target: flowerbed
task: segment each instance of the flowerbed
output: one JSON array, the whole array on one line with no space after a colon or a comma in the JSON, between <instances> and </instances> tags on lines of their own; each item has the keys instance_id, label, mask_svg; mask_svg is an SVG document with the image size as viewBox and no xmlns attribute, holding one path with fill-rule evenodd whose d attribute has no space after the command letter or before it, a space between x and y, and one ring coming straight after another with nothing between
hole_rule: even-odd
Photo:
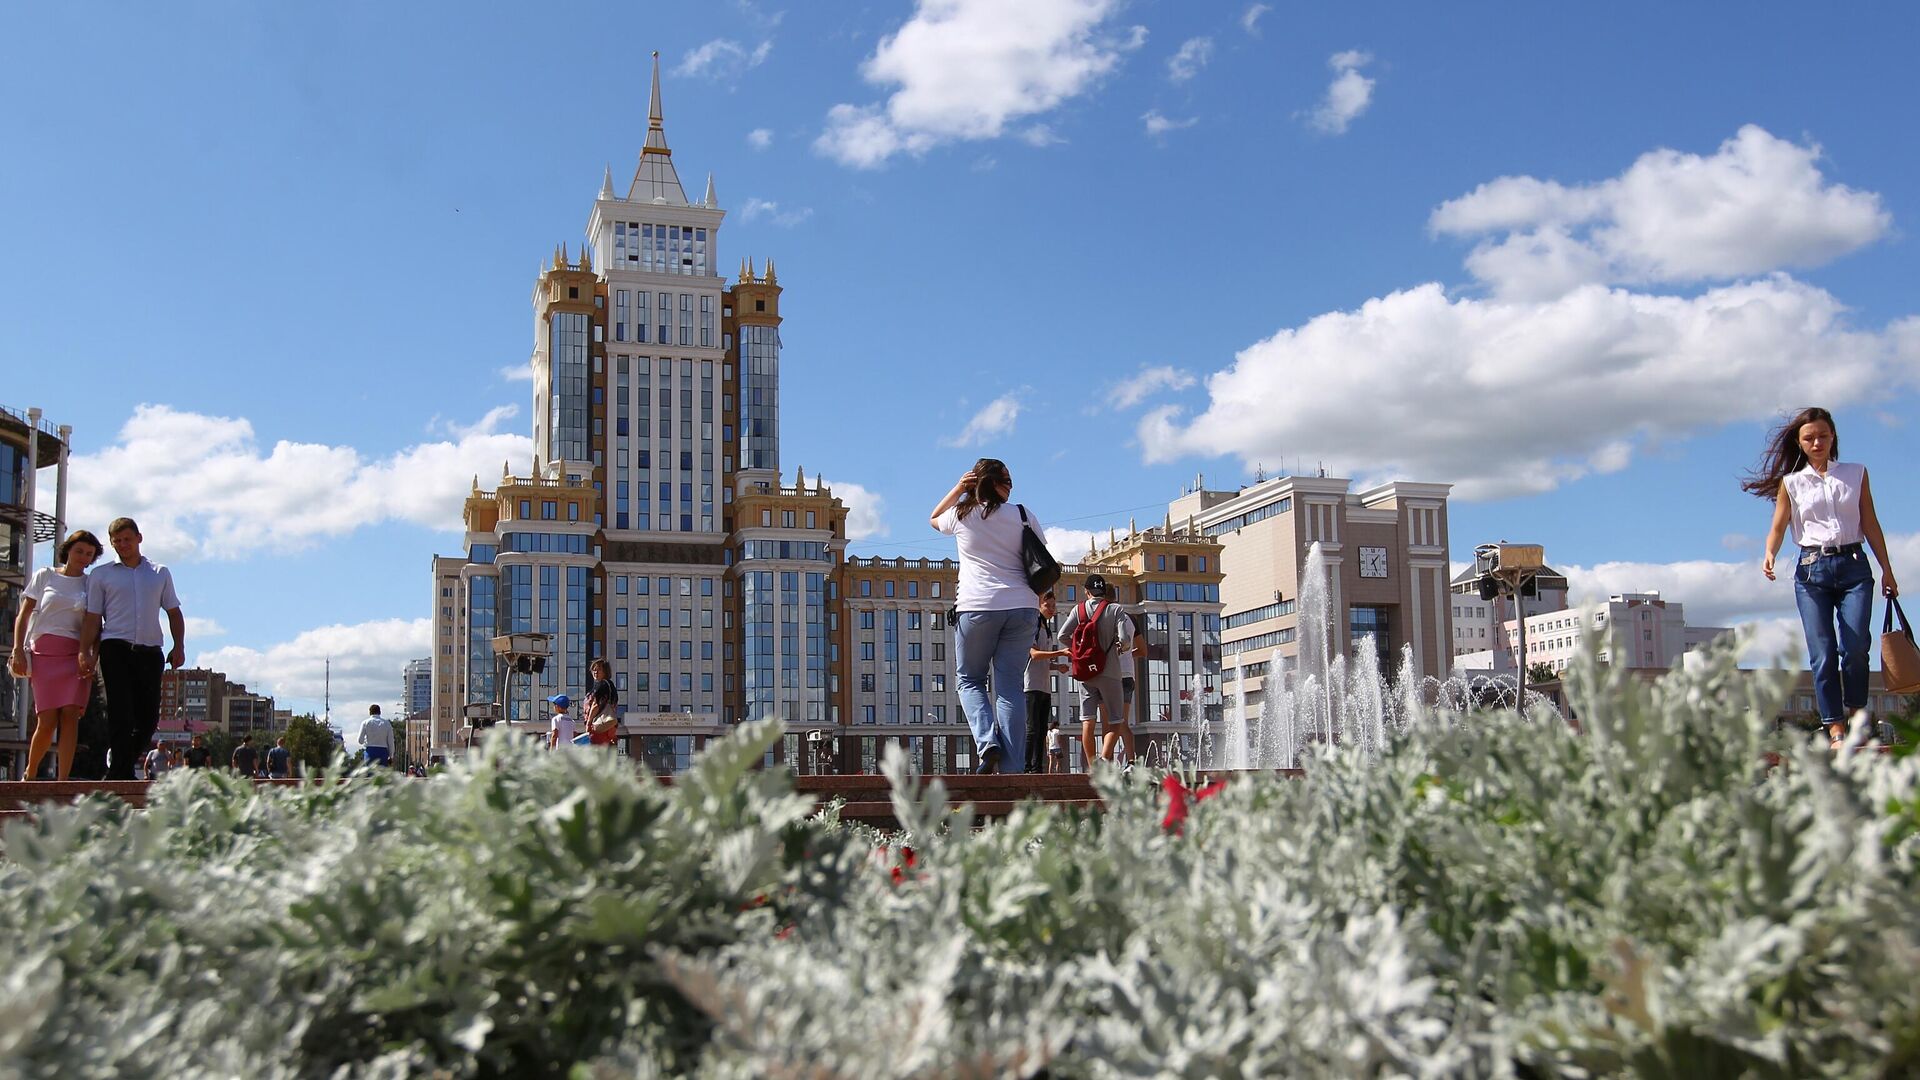
<instances>
[{"instance_id":1,"label":"flowerbed","mask_svg":"<svg viewBox=\"0 0 1920 1080\"><path fill-rule=\"evenodd\" d=\"M815 814L779 774L753 770L778 727L747 724L668 788L601 754L532 752L500 742L445 776L262 791L207 773L174 773L142 814L94 801L8 828L0 874L0 925L16 954L0 983L0 1073L40 1075L763 1077L1439 1075L1899 1076L1920 1070L1920 954L1915 867L1920 821L1915 759L1834 758L1769 733L1772 700L1721 656L1707 670L1646 684L1586 667L1572 681L1584 736L1556 720L1495 713L1419 726L1382 759L1323 756L1301 781L1245 776L1222 789L1174 790L1160 777L1103 775L1104 814L1091 817L1035 808L976 831L946 812L943 789L892 769L901 834L886 836Z\"/></svg>"}]
</instances>

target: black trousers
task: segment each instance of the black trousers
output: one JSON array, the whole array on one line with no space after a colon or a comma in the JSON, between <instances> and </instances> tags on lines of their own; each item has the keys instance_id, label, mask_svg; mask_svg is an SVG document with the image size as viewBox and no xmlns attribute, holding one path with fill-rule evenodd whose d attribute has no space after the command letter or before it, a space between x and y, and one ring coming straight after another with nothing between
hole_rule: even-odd
<instances>
[{"instance_id":1,"label":"black trousers","mask_svg":"<svg viewBox=\"0 0 1920 1080\"><path fill-rule=\"evenodd\" d=\"M1051 693L1040 691L1027 691L1025 697L1027 708L1027 721L1024 752L1025 760L1025 771L1031 773L1043 773L1047 771L1046 738L1051 716Z\"/></svg>"},{"instance_id":2,"label":"black trousers","mask_svg":"<svg viewBox=\"0 0 1920 1080\"><path fill-rule=\"evenodd\" d=\"M135 766L144 756L157 729L164 655L160 647L140 646L120 639L106 639L99 642L99 666L107 697L111 754L107 774L109 780L130 780L135 778Z\"/></svg>"}]
</instances>

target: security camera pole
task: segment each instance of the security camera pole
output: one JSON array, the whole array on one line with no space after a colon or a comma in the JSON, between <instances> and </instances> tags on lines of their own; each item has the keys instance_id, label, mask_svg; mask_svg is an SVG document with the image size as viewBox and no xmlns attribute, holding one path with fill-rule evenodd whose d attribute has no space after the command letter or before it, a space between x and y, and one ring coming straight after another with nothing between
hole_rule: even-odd
<instances>
[{"instance_id":1,"label":"security camera pole","mask_svg":"<svg viewBox=\"0 0 1920 1080\"><path fill-rule=\"evenodd\" d=\"M551 634L535 632L501 634L490 639L495 661L495 696L492 702L471 702L464 708L468 722L468 747L472 746L477 729L508 719L509 681L515 673L531 676L543 671L551 650Z\"/></svg>"},{"instance_id":2,"label":"security camera pole","mask_svg":"<svg viewBox=\"0 0 1920 1080\"><path fill-rule=\"evenodd\" d=\"M1480 596L1489 601L1499 594L1512 597L1518 632L1518 654L1516 658L1516 708L1520 707L1527 688L1527 632L1522 597L1527 588L1544 569L1544 548L1540 545L1512 544L1503 541L1496 544L1485 544L1475 547L1476 573Z\"/></svg>"}]
</instances>

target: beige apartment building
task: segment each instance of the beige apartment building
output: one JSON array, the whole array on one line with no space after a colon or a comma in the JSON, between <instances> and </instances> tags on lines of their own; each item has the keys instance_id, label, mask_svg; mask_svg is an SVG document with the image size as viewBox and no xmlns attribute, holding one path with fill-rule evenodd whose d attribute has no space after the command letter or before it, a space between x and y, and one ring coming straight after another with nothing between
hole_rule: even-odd
<instances>
[{"instance_id":1,"label":"beige apartment building","mask_svg":"<svg viewBox=\"0 0 1920 1080\"><path fill-rule=\"evenodd\" d=\"M1200 533L1221 543L1226 574L1221 584L1223 675L1230 688L1240 680L1251 705L1260 702L1266 679L1297 657L1298 605L1302 569L1312 546L1320 543L1328 569L1333 635L1350 659L1357 642L1371 637L1384 673L1396 670L1403 650L1409 648L1416 676L1444 676L1451 667L1452 645L1448 583L1448 484L1393 482L1355 493L1349 479L1282 475L1233 491L1208 491L1201 482L1170 505L1172 520L1193 522Z\"/></svg>"}]
</instances>

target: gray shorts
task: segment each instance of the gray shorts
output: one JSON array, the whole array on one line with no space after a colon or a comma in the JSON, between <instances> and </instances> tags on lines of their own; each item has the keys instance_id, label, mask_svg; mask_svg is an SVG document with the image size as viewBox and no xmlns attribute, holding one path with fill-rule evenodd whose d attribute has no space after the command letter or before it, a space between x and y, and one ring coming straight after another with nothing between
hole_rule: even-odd
<instances>
[{"instance_id":1,"label":"gray shorts","mask_svg":"<svg viewBox=\"0 0 1920 1080\"><path fill-rule=\"evenodd\" d=\"M1103 673L1101 677L1081 683L1082 721L1093 721L1098 719L1098 707L1102 702L1107 703L1110 721L1125 724L1128 720L1126 709L1126 697L1121 680L1117 675Z\"/></svg>"}]
</instances>

